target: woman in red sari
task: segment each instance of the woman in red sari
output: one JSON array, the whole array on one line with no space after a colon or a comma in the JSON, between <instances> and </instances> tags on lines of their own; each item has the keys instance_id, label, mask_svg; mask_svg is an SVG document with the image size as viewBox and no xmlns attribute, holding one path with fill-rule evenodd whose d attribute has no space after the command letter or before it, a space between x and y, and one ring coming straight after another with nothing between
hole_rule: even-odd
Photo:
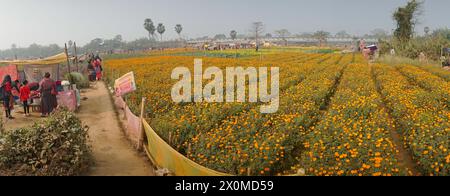
<instances>
[{"instance_id":1,"label":"woman in red sari","mask_svg":"<svg viewBox=\"0 0 450 196\"><path fill-rule=\"evenodd\" d=\"M13 101L14 99L12 93L12 82L11 77L10 75L6 75L4 78L4 79L1 86L3 95L3 105L5 110L6 118L13 119L15 118L11 116L11 111L13 108Z\"/></svg>"},{"instance_id":2,"label":"woman in red sari","mask_svg":"<svg viewBox=\"0 0 450 196\"><path fill-rule=\"evenodd\" d=\"M52 113L53 111L57 106L56 93L57 95L56 88L56 84L50 77L50 73L46 73L44 78L40 83L40 90L39 90L41 94L41 113L42 113L41 117L45 117Z\"/></svg>"}]
</instances>

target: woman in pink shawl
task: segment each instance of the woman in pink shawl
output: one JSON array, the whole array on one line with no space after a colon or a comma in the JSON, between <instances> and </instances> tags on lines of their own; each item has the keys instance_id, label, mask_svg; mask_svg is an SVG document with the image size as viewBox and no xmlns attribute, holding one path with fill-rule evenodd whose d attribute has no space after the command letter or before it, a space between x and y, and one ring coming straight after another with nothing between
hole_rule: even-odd
<instances>
[{"instance_id":1,"label":"woman in pink shawl","mask_svg":"<svg viewBox=\"0 0 450 196\"><path fill-rule=\"evenodd\" d=\"M56 94L57 94L56 89L56 84L50 77L50 73L46 73L44 78L40 83L40 90L39 90L41 94L41 110L42 114L41 117L44 117L49 115L57 107L57 103Z\"/></svg>"}]
</instances>

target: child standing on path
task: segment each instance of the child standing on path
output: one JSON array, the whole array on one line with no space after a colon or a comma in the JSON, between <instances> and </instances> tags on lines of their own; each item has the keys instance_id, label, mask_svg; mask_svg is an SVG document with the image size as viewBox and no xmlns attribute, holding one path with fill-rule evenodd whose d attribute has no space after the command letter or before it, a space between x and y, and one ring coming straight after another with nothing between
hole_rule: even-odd
<instances>
[{"instance_id":1,"label":"child standing on path","mask_svg":"<svg viewBox=\"0 0 450 196\"><path fill-rule=\"evenodd\" d=\"M28 82L26 79L23 83L23 85L20 89L20 99L23 104L24 110L24 116L30 116L30 107L28 103L28 99L30 98L31 91L29 85L28 87Z\"/></svg>"}]
</instances>

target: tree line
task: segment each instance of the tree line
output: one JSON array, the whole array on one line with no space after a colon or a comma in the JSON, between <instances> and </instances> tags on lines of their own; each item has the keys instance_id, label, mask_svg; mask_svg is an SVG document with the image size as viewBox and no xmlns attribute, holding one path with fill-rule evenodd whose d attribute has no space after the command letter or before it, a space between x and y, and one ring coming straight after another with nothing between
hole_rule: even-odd
<instances>
[{"instance_id":1,"label":"tree line","mask_svg":"<svg viewBox=\"0 0 450 196\"><path fill-rule=\"evenodd\" d=\"M95 38L83 46L77 48L78 55L86 53L107 52L118 50L127 51L169 48L181 47L185 45L185 42L182 38L181 34L183 30L183 26L180 24L175 24L174 30L179 36L178 40L163 41L163 35L166 31L166 27L163 23L159 23L156 27L151 19L148 18L144 20L144 27L149 34L148 38L140 38L130 42L124 41L122 35L117 35L110 39ZM15 44L13 44L10 49L0 50L0 59L19 59L38 58L42 58L54 55L65 51L65 49L57 44L52 44L45 46L34 43L27 47L20 48ZM72 55L74 55L74 47L76 43L71 40L67 42L68 48L68 52ZM160 39L156 37L156 33L160 34Z\"/></svg>"},{"instance_id":2,"label":"tree line","mask_svg":"<svg viewBox=\"0 0 450 196\"><path fill-rule=\"evenodd\" d=\"M424 54L429 58L433 60L438 60L442 54L443 48L450 48L450 29L444 28L437 29L432 32L429 27L424 27L422 36L416 30L416 26L420 21L420 16L424 13L423 8L423 1L417 0L409 0L406 5L396 9L392 16L397 25L393 35L380 40L381 50L381 54L389 54L393 48L398 55L410 58L418 58L422 52Z\"/></svg>"}]
</instances>

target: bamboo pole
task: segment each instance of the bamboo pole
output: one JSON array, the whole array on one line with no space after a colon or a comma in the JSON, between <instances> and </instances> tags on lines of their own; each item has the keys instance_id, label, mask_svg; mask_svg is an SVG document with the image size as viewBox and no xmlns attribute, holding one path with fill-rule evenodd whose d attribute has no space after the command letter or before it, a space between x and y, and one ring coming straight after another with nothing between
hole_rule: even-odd
<instances>
[{"instance_id":1,"label":"bamboo pole","mask_svg":"<svg viewBox=\"0 0 450 196\"><path fill-rule=\"evenodd\" d=\"M145 132L143 127L143 123L145 110L145 106L146 98L144 97L142 98L141 107L140 119L139 128L140 131L138 143L137 150L140 151L142 150L145 136Z\"/></svg>"},{"instance_id":2,"label":"bamboo pole","mask_svg":"<svg viewBox=\"0 0 450 196\"><path fill-rule=\"evenodd\" d=\"M109 75L110 73L109 85L113 85L112 86L114 89L114 85L112 84L113 82L111 81L114 81L114 69L110 68L109 73L110 71Z\"/></svg>"},{"instance_id":3,"label":"bamboo pole","mask_svg":"<svg viewBox=\"0 0 450 196\"><path fill-rule=\"evenodd\" d=\"M78 58L77 53L77 49L76 42L74 42L74 48L75 62L76 67L77 71L78 73L79 71Z\"/></svg>"},{"instance_id":4,"label":"bamboo pole","mask_svg":"<svg viewBox=\"0 0 450 196\"><path fill-rule=\"evenodd\" d=\"M65 43L65 52L67 60L68 72L70 75L71 71L70 66L70 62L68 52L67 43Z\"/></svg>"}]
</instances>

